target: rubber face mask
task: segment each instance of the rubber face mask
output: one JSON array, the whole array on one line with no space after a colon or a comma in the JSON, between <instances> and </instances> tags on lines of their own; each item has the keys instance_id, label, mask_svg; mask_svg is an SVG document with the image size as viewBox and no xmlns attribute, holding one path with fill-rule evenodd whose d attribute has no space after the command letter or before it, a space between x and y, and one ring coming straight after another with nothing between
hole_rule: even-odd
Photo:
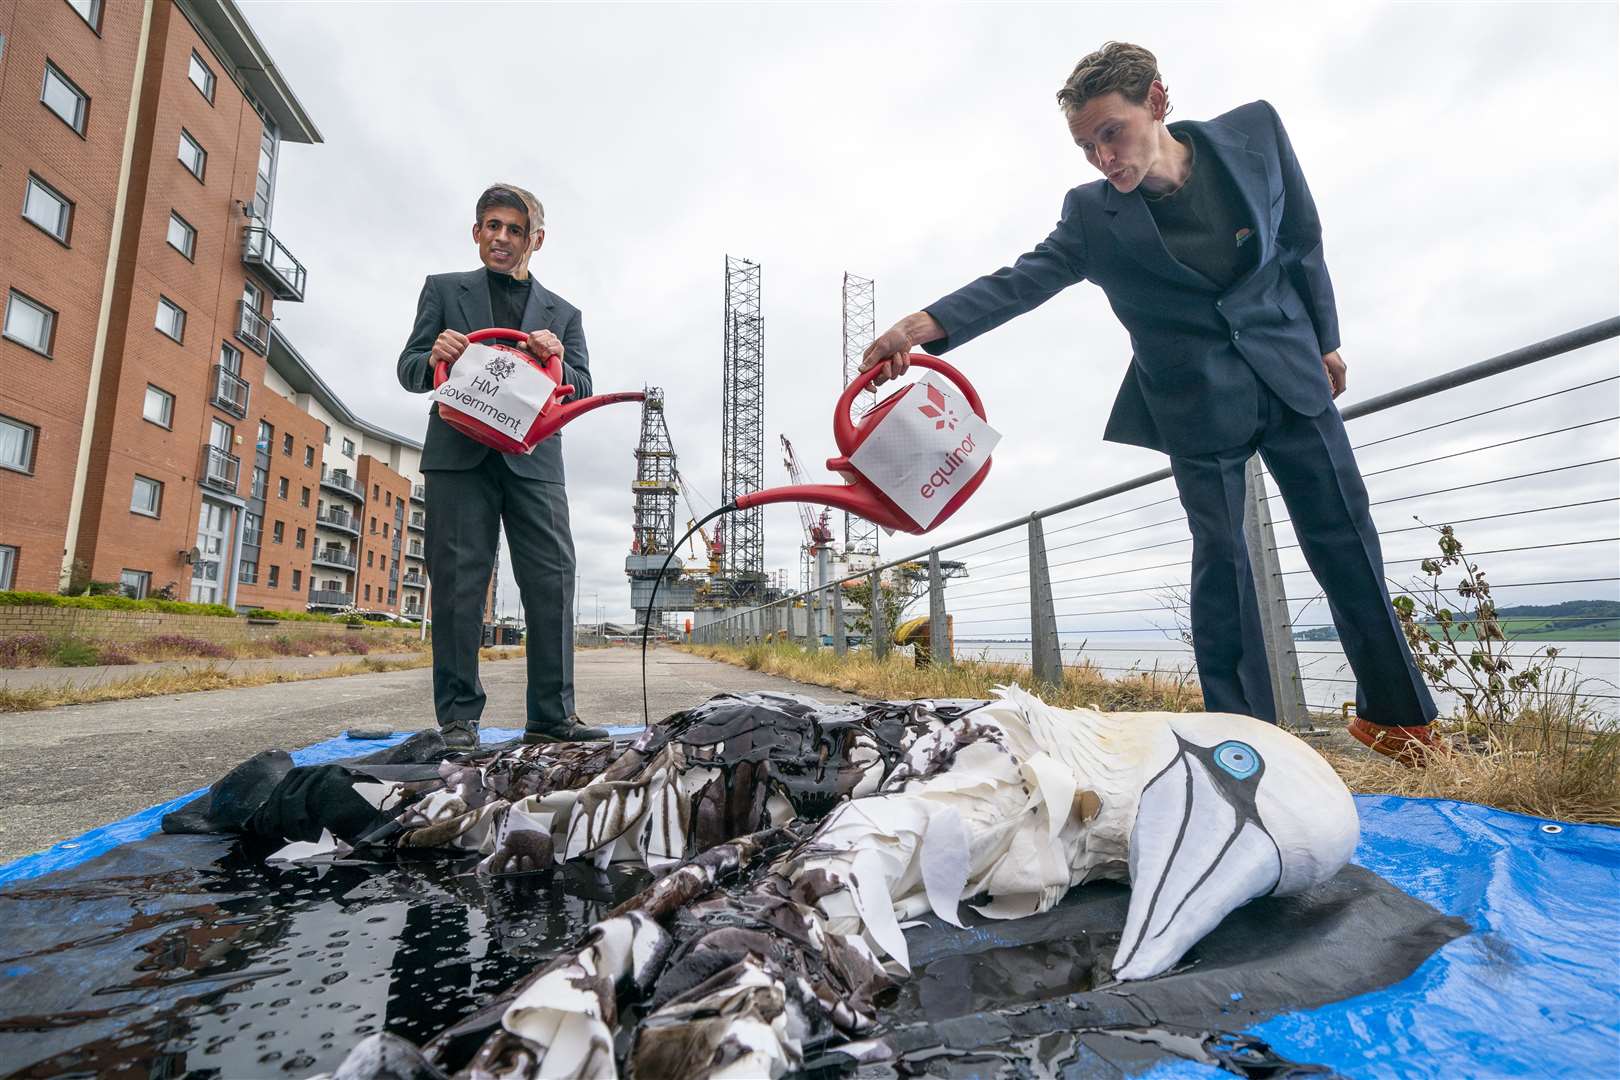
<instances>
[{"instance_id":1,"label":"rubber face mask","mask_svg":"<svg viewBox=\"0 0 1620 1080\"><path fill-rule=\"evenodd\" d=\"M1158 733L1143 768L1143 785L1131 836L1129 865L1132 893L1124 935L1112 967L1120 979L1140 979L1163 973L1236 908L1260 896L1297 893L1332 878L1349 860L1359 839L1359 824L1351 794L1331 767L1303 741L1279 728L1248 717L1217 714L1190 714L1172 720Z\"/></svg>"}]
</instances>

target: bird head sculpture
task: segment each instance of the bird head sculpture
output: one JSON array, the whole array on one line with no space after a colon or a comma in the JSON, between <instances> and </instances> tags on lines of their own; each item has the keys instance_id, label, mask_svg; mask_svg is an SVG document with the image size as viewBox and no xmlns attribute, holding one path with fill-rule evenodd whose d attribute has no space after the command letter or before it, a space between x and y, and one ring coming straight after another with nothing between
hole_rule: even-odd
<instances>
[{"instance_id":1,"label":"bird head sculpture","mask_svg":"<svg viewBox=\"0 0 1620 1080\"><path fill-rule=\"evenodd\" d=\"M1150 740L1140 769L1142 783L1131 833L1128 862L1132 891L1126 926L1112 969L1120 979L1143 979L1166 970L1235 908L1261 896L1297 893L1329 879L1347 863L1360 837L1355 805L1344 783L1318 753L1299 738L1275 726L1247 717L1218 714L1162 714L1165 720Z\"/></svg>"}]
</instances>

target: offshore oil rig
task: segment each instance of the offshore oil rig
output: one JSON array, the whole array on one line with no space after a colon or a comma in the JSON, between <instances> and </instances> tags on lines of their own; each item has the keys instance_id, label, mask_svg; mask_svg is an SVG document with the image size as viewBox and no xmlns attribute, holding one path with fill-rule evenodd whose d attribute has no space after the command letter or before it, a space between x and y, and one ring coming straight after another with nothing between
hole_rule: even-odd
<instances>
[{"instance_id":1,"label":"offshore oil rig","mask_svg":"<svg viewBox=\"0 0 1620 1080\"><path fill-rule=\"evenodd\" d=\"M625 566L637 620L663 624L674 613L692 612L699 625L714 613L737 607L750 607L793 591L784 572L773 577L765 571L763 507L726 515L671 557L677 538L704 515L699 506L705 502L680 471L665 412L663 388L647 386L636 457L632 538ZM765 486L764 343L760 265L748 259L726 255L724 281L720 498L722 504ZM879 526L855 515L844 513L841 551L829 510L800 506L801 530L799 592L877 564ZM873 280L845 272L842 290L842 386L857 373L862 349L875 335L875 286ZM788 436L778 436L790 482L799 482L801 471ZM861 395L856 410L860 415L876 404L876 390ZM653 586L668 558L653 608Z\"/></svg>"}]
</instances>

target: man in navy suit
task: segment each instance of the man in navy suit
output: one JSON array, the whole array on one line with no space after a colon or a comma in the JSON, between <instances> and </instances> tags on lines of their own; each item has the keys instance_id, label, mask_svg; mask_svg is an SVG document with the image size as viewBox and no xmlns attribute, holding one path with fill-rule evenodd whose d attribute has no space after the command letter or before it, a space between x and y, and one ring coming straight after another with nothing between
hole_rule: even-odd
<instances>
[{"instance_id":1,"label":"man in navy suit","mask_svg":"<svg viewBox=\"0 0 1620 1080\"><path fill-rule=\"evenodd\" d=\"M475 748L486 697L477 672L485 601L503 521L525 614L527 669L525 743L606 738L607 731L582 725L574 712L572 612L575 564L559 434L542 441L530 454L506 454L473 440L444 422L432 409L421 458L426 490L426 560L431 586L434 700L436 719L451 749ZM468 346L468 333L492 327L527 330L526 349L539 358L558 356L578 398L591 395L588 354L579 310L522 272L529 256L544 242L543 210L535 203L533 218L524 191L496 184L477 200L472 235L484 267L473 271L428 276L423 288L412 333L398 361L398 378L405 390L430 393L436 364L454 364Z\"/></svg>"},{"instance_id":2,"label":"man in navy suit","mask_svg":"<svg viewBox=\"0 0 1620 1080\"><path fill-rule=\"evenodd\" d=\"M1206 709L1276 719L1256 595L1243 536L1244 470L1250 455L1259 452L1285 500L1304 554L1326 597L1358 685L1358 714L1350 733L1381 752L1414 763L1437 744L1429 726L1437 711L1411 659L1384 585L1381 550L1360 474L1333 399L1346 388L1337 314L1314 202L1276 110L1263 100L1242 106L1212 121L1165 123L1171 106L1153 54L1138 46L1112 42L1081 60L1057 96L1073 139L1105 179L1069 190L1055 231L1012 265L978 279L896 324L867 347L862 369L883 364L885 379L902 374L913 345L938 355L994 328L1086 278L1098 283L1130 335L1134 354L1105 429L1105 439L1166 451L1193 536L1190 624Z\"/></svg>"}]
</instances>

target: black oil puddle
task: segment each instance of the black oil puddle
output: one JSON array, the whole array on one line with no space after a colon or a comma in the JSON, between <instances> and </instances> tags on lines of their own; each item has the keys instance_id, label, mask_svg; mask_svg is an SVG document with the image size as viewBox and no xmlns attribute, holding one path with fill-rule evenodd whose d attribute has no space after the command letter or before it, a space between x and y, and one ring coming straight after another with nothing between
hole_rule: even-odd
<instances>
[{"instance_id":1,"label":"black oil puddle","mask_svg":"<svg viewBox=\"0 0 1620 1080\"><path fill-rule=\"evenodd\" d=\"M12 1077L222 1077L301 1075L333 1069L361 1037L384 1029L420 1044L500 993L649 881L644 871L614 867L605 873L572 866L483 885L471 876L472 861L433 861L379 866L265 867L234 851L212 866L140 878L106 878L76 885L11 888L0 894L0 1059Z\"/></svg>"}]
</instances>

